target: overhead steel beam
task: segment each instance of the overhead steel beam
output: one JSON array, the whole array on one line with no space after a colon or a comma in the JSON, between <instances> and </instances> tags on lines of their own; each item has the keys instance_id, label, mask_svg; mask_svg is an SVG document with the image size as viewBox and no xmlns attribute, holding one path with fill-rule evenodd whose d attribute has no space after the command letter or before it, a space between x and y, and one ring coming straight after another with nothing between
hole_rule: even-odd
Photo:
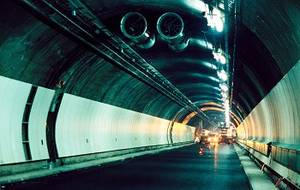
<instances>
[{"instance_id":1,"label":"overhead steel beam","mask_svg":"<svg viewBox=\"0 0 300 190\"><path fill-rule=\"evenodd\" d=\"M120 67L128 73L156 89L171 99L179 105L182 106L192 112L196 112L199 117L208 121L209 125L217 125L210 121L207 115L204 113L170 82L152 66L119 37L110 32L100 20L99 18L95 16L89 8L79 0L62 0L58 2L57 1L43 0L16 0L32 11L45 21L60 30L66 33L84 44L96 53L109 62Z\"/></svg>"}]
</instances>

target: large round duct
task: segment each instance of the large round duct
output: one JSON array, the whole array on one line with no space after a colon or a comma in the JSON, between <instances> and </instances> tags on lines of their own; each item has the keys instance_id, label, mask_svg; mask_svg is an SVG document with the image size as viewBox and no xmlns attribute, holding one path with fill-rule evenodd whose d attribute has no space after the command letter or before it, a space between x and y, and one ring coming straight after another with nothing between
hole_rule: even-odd
<instances>
[{"instance_id":1,"label":"large round duct","mask_svg":"<svg viewBox=\"0 0 300 190\"><path fill-rule=\"evenodd\" d=\"M160 16L157 22L157 30L162 40L164 40L168 42L170 47L175 50L179 51L182 50L188 46L188 44L189 40L185 37L183 32L184 28L184 23L182 18L176 13L171 12L167 12Z\"/></svg>"},{"instance_id":2,"label":"large round duct","mask_svg":"<svg viewBox=\"0 0 300 190\"><path fill-rule=\"evenodd\" d=\"M138 46L145 49L150 48L154 45L155 41L155 36L153 33L151 36L147 30L148 26L146 18L141 14L137 12L130 12L126 14L125 14L121 20L120 25L121 31L125 37L126 37L133 41Z\"/></svg>"}]
</instances>

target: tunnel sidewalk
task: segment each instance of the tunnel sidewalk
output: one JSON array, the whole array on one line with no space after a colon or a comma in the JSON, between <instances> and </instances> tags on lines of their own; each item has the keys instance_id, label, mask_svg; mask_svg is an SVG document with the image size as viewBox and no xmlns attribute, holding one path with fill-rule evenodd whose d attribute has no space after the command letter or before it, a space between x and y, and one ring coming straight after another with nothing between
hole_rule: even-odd
<instances>
[{"instance_id":1,"label":"tunnel sidewalk","mask_svg":"<svg viewBox=\"0 0 300 190\"><path fill-rule=\"evenodd\" d=\"M251 160L249 156L246 155L246 152L237 145L235 143L234 147L236 151L246 174L249 180L250 185L253 190L274 190L278 189L271 181L267 175L261 171L255 163Z\"/></svg>"}]
</instances>

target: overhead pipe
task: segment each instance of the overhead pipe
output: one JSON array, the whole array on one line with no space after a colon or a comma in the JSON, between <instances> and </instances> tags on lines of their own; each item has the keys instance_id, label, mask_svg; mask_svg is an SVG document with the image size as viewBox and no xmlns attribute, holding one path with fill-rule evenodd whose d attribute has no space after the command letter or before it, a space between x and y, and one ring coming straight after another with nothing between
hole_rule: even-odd
<instances>
[{"instance_id":1,"label":"overhead pipe","mask_svg":"<svg viewBox=\"0 0 300 190\"><path fill-rule=\"evenodd\" d=\"M157 22L157 30L159 34L161 39L169 43L169 47L174 50L177 51L181 51L185 49L188 45L189 41L186 37L183 32L184 30L184 22L180 15L176 13L171 12L167 12L160 16Z\"/></svg>"},{"instance_id":2,"label":"overhead pipe","mask_svg":"<svg viewBox=\"0 0 300 190\"><path fill-rule=\"evenodd\" d=\"M141 14L137 12L129 12L122 17L120 24L121 31L125 37L129 38L132 41L139 47L145 49L151 48L155 43L155 35L148 32L148 24L146 18Z\"/></svg>"}]
</instances>

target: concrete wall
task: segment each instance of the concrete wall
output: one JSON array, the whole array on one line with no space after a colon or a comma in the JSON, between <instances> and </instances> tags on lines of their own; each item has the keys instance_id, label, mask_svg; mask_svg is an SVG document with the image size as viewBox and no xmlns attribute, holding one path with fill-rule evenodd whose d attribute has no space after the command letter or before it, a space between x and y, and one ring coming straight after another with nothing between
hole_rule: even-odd
<instances>
[{"instance_id":1,"label":"concrete wall","mask_svg":"<svg viewBox=\"0 0 300 190\"><path fill-rule=\"evenodd\" d=\"M141 113L106 104L68 94L64 94L58 115L56 125L56 140L59 157L64 157L95 153L140 147L158 145L165 145L171 142L170 140L171 136L173 143L192 141L195 128L177 123L175 123L172 129L170 127L171 121L155 117ZM0 76L0 161L0 165L20 162L41 160L49 158L46 139L46 123L48 114L54 91L42 87L38 87L32 103L28 123L28 135L31 159L26 161L25 150L23 146L22 131L22 122L23 116L32 85ZM172 136L168 133L172 131Z\"/></svg>"},{"instance_id":2,"label":"concrete wall","mask_svg":"<svg viewBox=\"0 0 300 190\"><path fill-rule=\"evenodd\" d=\"M239 127L237 129L238 134L240 139L246 139L255 141L276 142L280 144L285 144L299 146L300 142L300 81L300 62L298 62L271 91L252 111Z\"/></svg>"}]
</instances>

